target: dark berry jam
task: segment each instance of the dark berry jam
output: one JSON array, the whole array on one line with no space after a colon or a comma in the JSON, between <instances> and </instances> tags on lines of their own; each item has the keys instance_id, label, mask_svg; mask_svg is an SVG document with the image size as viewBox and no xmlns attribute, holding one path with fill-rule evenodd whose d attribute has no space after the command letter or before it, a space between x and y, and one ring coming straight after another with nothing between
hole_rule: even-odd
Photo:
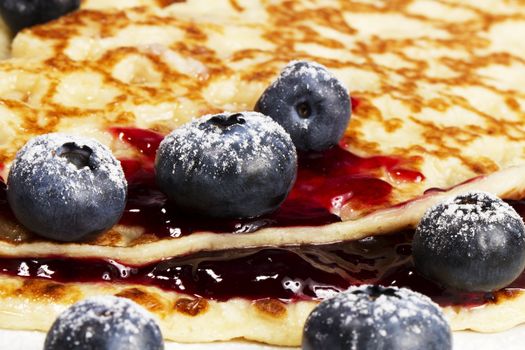
<instances>
[{"instance_id":1,"label":"dark berry jam","mask_svg":"<svg viewBox=\"0 0 525 350\"><path fill-rule=\"evenodd\" d=\"M395 181L419 182L424 180L424 175L412 169L414 160L405 160L398 157L389 157L383 156L366 158L360 157L345 150L341 147L335 147L322 153L300 154L298 176L295 185L287 199L277 211L270 215L255 219L219 220L192 217L182 213L175 207L171 205L157 187L155 182L154 165L155 151L164 136L149 130L122 127L110 129L118 138L135 148L142 156L132 159L120 159L129 185L128 201L125 213L120 223L125 225L142 226L146 233L154 234L160 237L179 237L198 231L225 233L252 232L264 227L317 226L338 222L340 218L333 214L345 205L351 205L352 209L369 210L389 205L393 186L380 178L386 171Z\"/></svg>"},{"instance_id":2,"label":"dark berry jam","mask_svg":"<svg viewBox=\"0 0 525 350\"><path fill-rule=\"evenodd\" d=\"M140 226L144 228L146 233L154 234L159 237L181 237L197 231L243 233L253 232L264 227L277 226L281 227L298 226L318 226L341 221L339 217L331 213L320 204L312 203L304 203L299 200L289 200L275 213L263 217L251 219L221 220L192 216L179 210L168 202L166 196L156 187L153 166L142 161L128 159L121 160L128 182L128 199L126 209L120 223L129 226Z\"/></svg>"},{"instance_id":3,"label":"dark berry jam","mask_svg":"<svg viewBox=\"0 0 525 350\"><path fill-rule=\"evenodd\" d=\"M128 127L114 127L110 129L110 130L113 135L117 136L120 140L132 145L147 158L153 160L155 159L156 153L160 143L164 137L163 135L150 130Z\"/></svg>"},{"instance_id":4,"label":"dark berry jam","mask_svg":"<svg viewBox=\"0 0 525 350\"><path fill-rule=\"evenodd\" d=\"M361 100L359 98L351 96L351 104L352 112L355 112L358 108L361 103Z\"/></svg>"},{"instance_id":5,"label":"dark berry jam","mask_svg":"<svg viewBox=\"0 0 525 350\"><path fill-rule=\"evenodd\" d=\"M75 259L60 257L38 258L0 258L0 272L12 276L47 279L59 282L104 282L151 285L167 290L218 300L226 300L237 297L253 300L263 298L278 298L287 301L321 299L351 286L367 283L407 287L427 295L442 305L478 306L513 296L516 290L525 290L525 273L505 289L494 293L462 293L444 289L420 276L413 267L411 255L412 231L369 238L358 241L330 245L236 250L202 253L155 262L142 266L128 266L113 260L97 259ZM401 181L422 181L424 176L405 166L406 162L398 158L386 157L361 158L337 147L321 154L301 155L298 180L290 196L281 209L272 215L254 220L234 220L230 222L215 222L179 215L176 208L172 208L155 186L153 167L154 151L162 137L154 132L120 128L117 133L121 139L135 146L143 154L142 158L122 161L130 185L128 209L121 223L144 226L148 232L177 237L198 230L208 230L216 232L250 232L264 226L313 226L339 221L330 211L345 201L371 206L387 203L392 186L378 178L382 171ZM2 213L8 212L5 183L0 178L0 205ZM510 202L521 215L525 216L525 201Z\"/></svg>"},{"instance_id":6,"label":"dark berry jam","mask_svg":"<svg viewBox=\"0 0 525 350\"><path fill-rule=\"evenodd\" d=\"M403 232L392 235L375 237L352 242L321 246L306 246L291 248L278 248L254 250L234 250L194 254L190 256L170 259L142 266L130 266L112 260L48 258L38 259L0 259L0 271L6 275L46 279L60 282L106 282L155 286L170 291L222 301L237 297L253 300L264 298L273 298L288 301L323 299L350 286L368 283L409 288L427 295L442 306L459 305L473 307L496 301L503 297L510 297L515 290L525 288L525 276L521 277L508 287L495 293L462 293L444 289L420 276L413 267L411 255L411 232Z\"/></svg>"}]
</instances>

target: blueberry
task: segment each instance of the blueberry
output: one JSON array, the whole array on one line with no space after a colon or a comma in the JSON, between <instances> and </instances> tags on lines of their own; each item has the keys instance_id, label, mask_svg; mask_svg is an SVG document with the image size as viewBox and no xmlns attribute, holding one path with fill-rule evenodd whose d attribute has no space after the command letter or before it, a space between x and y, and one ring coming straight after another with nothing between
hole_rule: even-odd
<instances>
[{"instance_id":1,"label":"blueberry","mask_svg":"<svg viewBox=\"0 0 525 350\"><path fill-rule=\"evenodd\" d=\"M283 70L277 80L266 89L256 104L255 110L269 116L279 123L290 134L297 149L301 151L321 151L336 145L343 136L349 121L351 113L351 102L347 91L340 81L323 66L317 63L304 61L292 61Z\"/></svg>"},{"instance_id":2,"label":"blueberry","mask_svg":"<svg viewBox=\"0 0 525 350\"><path fill-rule=\"evenodd\" d=\"M364 285L359 287L353 287L348 290L322 302L314 310L307 319L304 330L302 345L302 350L336 350L340 349L371 350L378 349L401 350L440 350L451 349L451 331L439 307L427 297L407 289L401 288Z\"/></svg>"},{"instance_id":3,"label":"blueberry","mask_svg":"<svg viewBox=\"0 0 525 350\"><path fill-rule=\"evenodd\" d=\"M80 6L80 0L0 0L0 14L13 33L16 33L24 28L50 21L68 13L77 10Z\"/></svg>"},{"instance_id":4,"label":"blueberry","mask_svg":"<svg viewBox=\"0 0 525 350\"><path fill-rule=\"evenodd\" d=\"M289 135L276 123L270 118L254 111L243 113L208 115L180 127L165 138L158 149L156 160L156 170L157 182L160 188L177 207L188 212L221 218L245 218L256 217L274 211L286 198L295 180L297 169L297 154Z\"/></svg>"},{"instance_id":5,"label":"blueberry","mask_svg":"<svg viewBox=\"0 0 525 350\"><path fill-rule=\"evenodd\" d=\"M512 207L493 195L477 192L479 193L469 193L452 198L429 209L423 217L416 230L413 242L413 254L415 266L422 275L445 287L465 291L489 292L500 289L508 285L522 273L525 267L525 228L521 218Z\"/></svg>"},{"instance_id":6,"label":"blueberry","mask_svg":"<svg viewBox=\"0 0 525 350\"><path fill-rule=\"evenodd\" d=\"M47 134L32 139L18 152L10 170L7 181L7 195L9 203L17 219L29 230L44 237L61 241L76 241L90 235L102 232L112 227L122 215L126 201L127 185L122 168L109 149L94 140L60 134Z\"/></svg>"},{"instance_id":7,"label":"blueberry","mask_svg":"<svg viewBox=\"0 0 525 350\"><path fill-rule=\"evenodd\" d=\"M44 350L154 350L164 349L164 344L160 329L156 322L146 310L128 299L107 296L93 298L84 300L72 306L61 314L56 320L49 331L45 341Z\"/></svg>"}]
</instances>

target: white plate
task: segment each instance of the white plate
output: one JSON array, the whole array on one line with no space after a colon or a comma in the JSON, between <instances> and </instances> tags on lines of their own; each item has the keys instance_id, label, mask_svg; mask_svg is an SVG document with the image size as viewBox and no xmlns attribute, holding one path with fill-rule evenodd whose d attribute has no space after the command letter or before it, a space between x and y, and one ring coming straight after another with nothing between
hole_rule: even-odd
<instances>
[{"instance_id":1,"label":"white plate","mask_svg":"<svg viewBox=\"0 0 525 350\"><path fill-rule=\"evenodd\" d=\"M482 334L470 332L456 332L454 335L454 349L459 350L523 350L525 347L525 325L501 333L487 334ZM45 334L40 332L12 331L0 330L0 350L42 350ZM180 344L170 343L166 344L166 350L286 350L297 349L293 348L274 347L249 343L237 342L229 342L225 343L203 344Z\"/></svg>"}]
</instances>

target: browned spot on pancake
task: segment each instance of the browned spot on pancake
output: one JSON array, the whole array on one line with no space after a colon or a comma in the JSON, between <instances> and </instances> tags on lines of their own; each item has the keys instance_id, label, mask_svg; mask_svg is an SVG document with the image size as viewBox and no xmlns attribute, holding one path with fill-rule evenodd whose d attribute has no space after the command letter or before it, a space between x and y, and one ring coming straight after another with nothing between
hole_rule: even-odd
<instances>
[{"instance_id":1,"label":"browned spot on pancake","mask_svg":"<svg viewBox=\"0 0 525 350\"><path fill-rule=\"evenodd\" d=\"M229 0L230 4L235 10L239 12L243 12L244 10L244 8L239 4L237 0Z\"/></svg>"},{"instance_id":2,"label":"browned spot on pancake","mask_svg":"<svg viewBox=\"0 0 525 350\"><path fill-rule=\"evenodd\" d=\"M499 166L496 164L491 160L485 157L478 157L470 159L465 163L476 173L479 174L488 174L496 171L499 170Z\"/></svg>"},{"instance_id":3,"label":"browned spot on pancake","mask_svg":"<svg viewBox=\"0 0 525 350\"><path fill-rule=\"evenodd\" d=\"M359 113L355 115L358 116L364 116L368 119L379 121L383 121L383 116L381 110L372 104L371 103L368 99L364 99L360 101L359 109Z\"/></svg>"},{"instance_id":4,"label":"browned spot on pancake","mask_svg":"<svg viewBox=\"0 0 525 350\"><path fill-rule=\"evenodd\" d=\"M523 294L524 292L523 290L513 289L503 289L505 290L498 291L493 293L493 297L490 301L491 303L500 304L505 302L506 301L511 300Z\"/></svg>"},{"instance_id":5,"label":"browned spot on pancake","mask_svg":"<svg viewBox=\"0 0 525 350\"><path fill-rule=\"evenodd\" d=\"M523 200L521 199L525 198L525 188L515 188L499 196L502 198L517 200Z\"/></svg>"},{"instance_id":6,"label":"browned spot on pancake","mask_svg":"<svg viewBox=\"0 0 525 350\"><path fill-rule=\"evenodd\" d=\"M303 36L302 42L313 43L330 48L335 49L340 49L345 47L340 41L334 39L326 38L318 34L316 31L305 25L301 25L297 28L302 32Z\"/></svg>"},{"instance_id":7,"label":"browned spot on pancake","mask_svg":"<svg viewBox=\"0 0 525 350\"><path fill-rule=\"evenodd\" d=\"M208 308L208 301L204 299L200 298L194 299L184 298L180 298L175 301L174 309L179 312L191 316L196 316L200 314L205 312Z\"/></svg>"},{"instance_id":8,"label":"browned spot on pancake","mask_svg":"<svg viewBox=\"0 0 525 350\"><path fill-rule=\"evenodd\" d=\"M515 111L520 111L520 105L518 101L515 98L511 97L507 97L505 101L505 102L509 108Z\"/></svg>"},{"instance_id":9,"label":"browned spot on pancake","mask_svg":"<svg viewBox=\"0 0 525 350\"><path fill-rule=\"evenodd\" d=\"M347 149L351 145L356 148L360 151L366 154L380 154L380 146L377 142L366 140L364 133L359 128L363 122L358 119L352 119L348 128L345 133L344 143L347 145Z\"/></svg>"},{"instance_id":10,"label":"browned spot on pancake","mask_svg":"<svg viewBox=\"0 0 525 350\"><path fill-rule=\"evenodd\" d=\"M167 312L165 306L159 297L150 292L148 292L138 288L130 288L122 291L116 294L116 296L126 298L134 301L144 307L148 310L158 315L163 315Z\"/></svg>"},{"instance_id":11,"label":"browned spot on pancake","mask_svg":"<svg viewBox=\"0 0 525 350\"><path fill-rule=\"evenodd\" d=\"M449 104L443 99L435 98L428 101L428 104L431 108L436 110L442 112L446 111L449 107Z\"/></svg>"},{"instance_id":12,"label":"browned spot on pancake","mask_svg":"<svg viewBox=\"0 0 525 350\"><path fill-rule=\"evenodd\" d=\"M43 39L66 40L78 33L74 28L67 28L69 29L64 28L64 31L58 31L52 27L50 27L47 25L42 25L40 26L36 26L31 29L32 34Z\"/></svg>"},{"instance_id":13,"label":"browned spot on pancake","mask_svg":"<svg viewBox=\"0 0 525 350\"><path fill-rule=\"evenodd\" d=\"M300 23L306 20L313 21L317 24L332 28L346 34L354 34L356 33L355 29L351 28L346 22L339 7L344 5L344 1L333 7L326 6L313 9L299 9L299 3L295 1L283 1L283 4L271 5L267 5L267 11L270 13L271 19L276 24L276 28L282 29L292 24Z\"/></svg>"},{"instance_id":14,"label":"browned spot on pancake","mask_svg":"<svg viewBox=\"0 0 525 350\"><path fill-rule=\"evenodd\" d=\"M166 7L175 3L182 3L187 1L185 0L156 0L159 6L162 7Z\"/></svg>"},{"instance_id":15,"label":"browned spot on pancake","mask_svg":"<svg viewBox=\"0 0 525 350\"><path fill-rule=\"evenodd\" d=\"M199 28L198 24L190 22L181 26L185 31L187 39L200 42L207 40L207 36L205 32Z\"/></svg>"},{"instance_id":16,"label":"browned spot on pancake","mask_svg":"<svg viewBox=\"0 0 525 350\"><path fill-rule=\"evenodd\" d=\"M19 281L15 281L8 279L2 278L1 282L0 283L0 297L3 298L8 298L13 296L17 294L15 293L19 287L19 283L16 283Z\"/></svg>"},{"instance_id":17,"label":"browned spot on pancake","mask_svg":"<svg viewBox=\"0 0 525 350\"><path fill-rule=\"evenodd\" d=\"M262 299L252 302L258 312L262 313L263 315L272 317L273 318L282 318L286 315L287 311L286 307L284 303L278 300L274 299Z\"/></svg>"},{"instance_id":18,"label":"browned spot on pancake","mask_svg":"<svg viewBox=\"0 0 525 350\"><path fill-rule=\"evenodd\" d=\"M397 118L392 118L394 119L385 120L383 127L384 127L387 132L393 132L402 127L403 126L403 122L401 119Z\"/></svg>"},{"instance_id":19,"label":"browned spot on pancake","mask_svg":"<svg viewBox=\"0 0 525 350\"><path fill-rule=\"evenodd\" d=\"M68 285L37 279L25 279L22 286L15 291L13 296L23 297L28 299L47 300L60 303L66 303L71 304L76 302L82 298L82 294L79 289L72 285Z\"/></svg>"},{"instance_id":20,"label":"browned spot on pancake","mask_svg":"<svg viewBox=\"0 0 525 350\"><path fill-rule=\"evenodd\" d=\"M243 80L256 82L259 81L269 80L275 76L275 74L274 70L270 69L263 69L259 70L256 70L252 72L248 72L242 75Z\"/></svg>"},{"instance_id":21,"label":"browned spot on pancake","mask_svg":"<svg viewBox=\"0 0 525 350\"><path fill-rule=\"evenodd\" d=\"M242 49L237 51L232 54L231 59L233 62L240 61L247 59L253 59L265 53L265 51L260 49L252 48L248 48L250 49ZM253 73L251 72L246 72L249 73Z\"/></svg>"},{"instance_id":22,"label":"browned spot on pancake","mask_svg":"<svg viewBox=\"0 0 525 350\"><path fill-rule=\"evenodd\" d=\"M118 232L117 231L112 229L113 230L106 231L104 234L93 237L94 240L91 242L94 244L104 246L114 246L119 244L122 240L122 235Z\"/></svg>"},{"instance_id":23,"label":"browned spot on pancake","mask_svg":"<svg viewBox=\"0 0 525 350\"><path fill-rule=\"evenodd\" d=\"M152 234L142 234L136 239L132 241L130 245L132 246L136 245L140 245L155 242L159 240L159 239L156 235Z\"/></svg>"}]
</instances>

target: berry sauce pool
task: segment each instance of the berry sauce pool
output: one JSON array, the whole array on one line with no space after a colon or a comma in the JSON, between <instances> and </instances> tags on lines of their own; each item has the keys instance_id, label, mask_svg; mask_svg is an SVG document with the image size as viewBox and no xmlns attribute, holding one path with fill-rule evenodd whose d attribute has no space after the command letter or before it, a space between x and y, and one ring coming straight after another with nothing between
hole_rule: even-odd
<instances>
[{"instance_id":1,"label":"berry sauce pool","mask_svg":"<svg viewBox=\"0 0 525 350\"><path fill-rule=\"evenodd\" d=\"M169 259L141 266L126 265L113 260L99 259L71 259L58 257L40 258L0 258L0 272L7 275L51 280L58 282L107 282L153 286L169 291L173 291L194 296L223 301L238 297L250 300L270 298L288 301L323 299L335 292L344 290L353 285L368 283L389 286L407 287L430 297L442 306L455 305L474 307L512 297L516 292L525 289L525 273L508 287L493 293L462 293L442 288L420 276L413 266L411 255L411 244L412 232L402 232L396 234L333 245L233 250L193 254L189 256ZM525 202L513 203L525 209Z\"/></svg>"},{"instance_id":2,"label":"berry sauce pool","mask_svg":"<svg viewBox=\"0 0 525 350\"><path fill-rule=\"evenodd\" d=\"M162 289L215 300L226 300L237 297L249 299L273 298L287 301L321 299L351 286L367 283L407 287L427 295L442 305L478 306L511 297L525 287L525 273L505 289L492 293L462 293L442 288L423 278L413 267L411 255L412 231L332 245L232 250L200 253L155 262L140 266L133 266L107 259L74 259L57 256L45 258L0 258L0 272L7 275L52 280L58 282L107 282L156 286ZM162 236L178 237L204 230L215 232L251 232L263 227L274 226L316 226L340 221L339 217L330 212L347 203L360 208L372 208L389 204L392 185L379 178L384 172L397 181L420 182L425 177L414 169L413 162L393 157L361 158L338 147L323 153L300 155L298 178L290 196L276 213L259 219L221 221L190 217L178 214L176 208L171 207L155 185L153 167L155 152L163 136L152 131L128 128L113 128L112 133L142 153L137 159L121 159L129 184L128 206L120 224L142 226L146 232ZM5 214L10 214L5 197L5 184L0 180L0 210ZM510 202L521 215L525 215L525 201Z\"/></svg>"}]
</instances>

